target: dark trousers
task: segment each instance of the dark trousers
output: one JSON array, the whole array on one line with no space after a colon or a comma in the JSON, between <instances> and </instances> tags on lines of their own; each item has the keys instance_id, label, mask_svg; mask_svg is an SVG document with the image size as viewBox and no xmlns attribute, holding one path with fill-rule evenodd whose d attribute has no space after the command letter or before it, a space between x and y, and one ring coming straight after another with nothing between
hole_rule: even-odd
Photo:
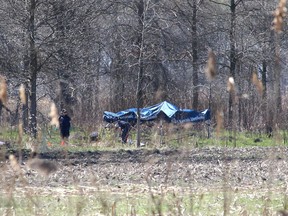
<instances>
[{"instance_id":1,"label":"dark trousers","mask_svg":"<svg viewBox=\"0 0 288 216\"><path fill-rule=\"evenodd\" d=\"M61 129L60 132L62 138L68 138L70 135L69 130L65 129Z\"/></svg>"},{"instance_id":2,"label":"dark trousers","mask_svg":"<svg viewBox=\"0 0 288 216\"><path fill-rule=\"evenodd\" d=\"M122 130L121 139L122 139L122 143L127 143L128 135L130 128L128 125L126 128L125 126Z\"/></svg>"}]
</instances>

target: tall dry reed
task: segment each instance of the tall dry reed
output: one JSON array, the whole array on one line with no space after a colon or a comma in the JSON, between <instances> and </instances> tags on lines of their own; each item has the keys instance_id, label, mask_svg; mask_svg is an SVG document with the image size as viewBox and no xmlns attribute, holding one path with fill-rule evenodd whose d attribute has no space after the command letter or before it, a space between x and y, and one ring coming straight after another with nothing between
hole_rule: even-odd
<instances>
[{"instance_id":1,"label":"tall dry reed","mask_svg":"<svg viewBox=\"0 0 288 216\"><path fill-rule=\"evenodd\" d=\"M257 92L260 93L258 94L262 96L264 91L264 89L262 81L259 79L258 78L256 72L253 72L252 75L252 82L255 86L257 90Z\"/></svg>"},{"instance_id":2,"label":"tall dry reed","mask_svg":"<svg viewBox=\"0 0 288 216\"><path fill-rule=\"evenodd\" d=\"M205 73L208 80L211 81L215 78L216 74L216 57L215 53L211 50L209 50L208 55L208 60L206 66Z\"/></svg>"},{"instance_id":3,"label":"tall dry reed","mask_svg":"<svg viewBox=\"0 0 288 216\"><path fill-rule=\"evenodd\" d=\"M19 95L21 103L24 105L26 104L26 99L25 88L23 84L21 84L19 90Z\"/></svg>"},{"instance_id":4,"label":"tall dry reed","mask_svg":"<svg viewBox=\"0 0 288 216\"><path fill-rule=\"evenodd\" d=\"M51 122L50 120L50 125L54 126L59 127L59 123L58 119L59 115L58 117L58 111L56 105L53 103L52 102L50 109L49 118L50 116Z\"/></svg>"},{"instance_id":5,"label":"tall dry reed","mask_svg":"<svg viewBox=\"0 0 288 216\"><path fill-rule=\"evenodd\" d=\"M5 105L6 105L8 98L7 89L7 85L5 77L1 76L0 77L0 101Z\"/></svg>"}]
</instances>

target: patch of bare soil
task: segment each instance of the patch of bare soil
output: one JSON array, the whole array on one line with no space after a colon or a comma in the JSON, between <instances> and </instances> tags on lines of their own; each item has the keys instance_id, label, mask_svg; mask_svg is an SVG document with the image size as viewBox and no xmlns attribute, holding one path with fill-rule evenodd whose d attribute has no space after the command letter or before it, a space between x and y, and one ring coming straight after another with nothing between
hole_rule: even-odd
<instances>
[{"instance_id":1,"label":"patch of bare soil","mask_svg":"<svg viewBox=\"0 0 288 216\"><path fill-rule=\"evenodd\" d=\"M50 172L43 172L43 167L45 163L36 165L39 161L35 162L36 166L29 166L30 152L23 152L22 157L23 161L20 165L23 175L26 180L26 186L37 187L62 187L74 185L85 187L113 186L117 188L132 184L158 186L162 185L186 187L222 187L224 182L231 187L251 187L255 188L270 185L281 185L288 181L287 148L282 147L266 148L262 147L240 148L222 148L214 147L212 148L197 148L189 150L169 149L158 149L150 150L144 149L132 150L81 152L74 153L62 151L56 152L43 153L36 156L40 161L44 161L56 165L57 169ZM12 178L15 172L8 161L1 161L2 175L2 180L6 181ZM14 153L18 159L19 157L15 151Z\"/></svg>"}]
</instances>

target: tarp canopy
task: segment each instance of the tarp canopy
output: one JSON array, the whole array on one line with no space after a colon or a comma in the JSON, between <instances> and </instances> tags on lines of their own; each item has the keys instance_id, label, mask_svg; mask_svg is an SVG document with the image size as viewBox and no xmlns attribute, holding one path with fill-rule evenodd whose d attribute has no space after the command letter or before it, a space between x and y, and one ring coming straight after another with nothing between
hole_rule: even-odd
<instances>
[{"instance_id":1,"label":"tarp canopy","mask_svg":"<svg viewBox=\"0 0 288 216\"><path fill-rule=\"evenodd\" d=\"M169 122L175 123L194 122L198 122L205 121L210 119L210 110L208 109L202 111L198 111L187 109L180 109L176 106L166 101L160 103L149 107L141 108L140 111L140 121L150 121L159 119L163 119ZM112 123L118 120L122 120L132 122L137 120L137 108L131 108L115 113L107 111L104 111L103 120L107 122Z\"/></svg>"}]
</instances>

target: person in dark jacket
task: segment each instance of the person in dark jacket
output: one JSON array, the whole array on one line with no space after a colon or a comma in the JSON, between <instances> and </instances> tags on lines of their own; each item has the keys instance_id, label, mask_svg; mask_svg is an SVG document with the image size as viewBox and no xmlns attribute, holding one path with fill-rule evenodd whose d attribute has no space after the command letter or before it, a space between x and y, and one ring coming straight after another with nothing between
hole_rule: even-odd
<instances>
[{"instance_id":1,"label":"person in dark jacket","mask_svg":"<svg viewBox=\"0 0 288 216\"><path fill-rule=\"evenodd\" d=\"M117 125L117 127L121 128L121 135L122 143L127 143L127 141L130 129L131 129L131 124L128 122L122 120L118 120Z\"/></svg>"},{"instance_id":2,"label":"person in dark jacket","mask_svg":"<svg viewBox=\"0 0 288 216\"><path fill-rule=\"evenodd\" d=\"M71 119L68 115L66 110L64 109L62 109L62 110L59 117L59 123L60 133L62 140L61 144L63 145L65 140L67 140L68 139L70 135L70 131L71 123L70 124Z\"/></svg>"}]
</instances>

